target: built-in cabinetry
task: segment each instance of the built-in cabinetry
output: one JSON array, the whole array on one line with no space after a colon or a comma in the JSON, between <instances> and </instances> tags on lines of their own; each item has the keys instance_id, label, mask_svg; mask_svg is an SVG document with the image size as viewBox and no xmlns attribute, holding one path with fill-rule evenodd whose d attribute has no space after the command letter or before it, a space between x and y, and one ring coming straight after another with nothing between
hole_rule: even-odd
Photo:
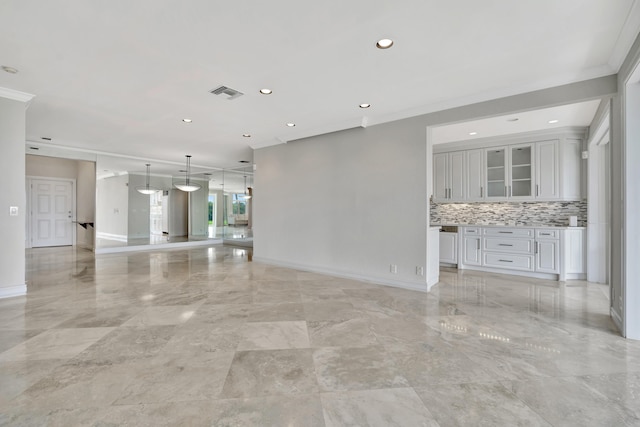
<instances>
[{"instance_id":1,"label":"built-in cabinetry","mask_svg":"<svg viewBox=\"0 0 640 427\"><path fill-rule=\"evenodd\" d=\"M454 201L461 201L465 199L464 189L465 187L465 172L466 168L464 152L453 152L451 153L443 153L434 155L434 189L435 193L434 197L441 200Z\"/></svg>"},{"instance_id":2,"label":"built-in cabinetry","mask_svg":"<svg viewBox=\"0 0 640 427\"><path fill-rule=\"evenodd\" d=\"M582 137L580 132L569 132L550 138L542 138L546 135L532 135L512 139L504 138L493 140L486 140L479 143L483 148L465 149L469 144L456 143L434 148L433 181L433 199L437 202L476 201L536 201L581 200L581 155ZM513 142L528 141L523 143L509 143Z\"/></svg>"},{"instance_id":3,"label":"built-in cabinetry","mask_svg":"<svg viewBox=\"0 0 640 427\"><path fill-rule=\"evenodd\" d=\"M458 234L450 232L440 232L439 235L440 246L439 247L439 256L441 264L458 264Z\"/></svg>"},{"instance_id":4,"label":"built-in cabinetry","mask_svg":"<svg viewBox=\"0 0 640 427\"><path fill-rule=\"evenodd\" d=\"M584 259L585 255L584 240L585 228L549 228L464 226L459 229L459 256L458 269L477 269L487 271L528 275L559 280L576 279L584 278L586 273Z\"/></svg>"}]
</instances>

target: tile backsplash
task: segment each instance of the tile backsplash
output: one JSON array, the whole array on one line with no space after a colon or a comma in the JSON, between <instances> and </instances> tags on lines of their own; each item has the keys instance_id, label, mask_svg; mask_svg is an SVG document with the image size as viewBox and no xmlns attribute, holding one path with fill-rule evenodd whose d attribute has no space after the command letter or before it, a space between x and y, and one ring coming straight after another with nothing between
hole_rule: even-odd
<instances>
[{"instance_id":1,"label":"tile backsplash","mask_svg":"<svg viewBox=\"0 0 640 427\"><path fill-rule=\"evenodd\" d=\"M541 202L467 203L431 203L430 220L431 224L459 224L498 225L530 225L553 226L567 226L569 222L569 216L578 216L578 226L586 226L587 220L587 201L573 202Z\"/></svg>"}]
</instances>

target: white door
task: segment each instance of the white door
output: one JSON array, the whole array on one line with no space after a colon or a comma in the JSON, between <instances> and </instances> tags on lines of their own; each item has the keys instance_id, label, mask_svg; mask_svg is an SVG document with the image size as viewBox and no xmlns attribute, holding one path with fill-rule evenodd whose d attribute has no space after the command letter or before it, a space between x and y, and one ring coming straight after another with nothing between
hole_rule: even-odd
<instances>
[{"instance_id":1,"label":"white door","mask_svg":"<svg viewBox=\"0 0 640 427\"><path fill-rule=\"evenodd\" d=\"M31 186L31 231L32 247L59 246L73 245L73 183L69 181L63 181L40 179L33 179Z\"/></svg>"}]
</instances>

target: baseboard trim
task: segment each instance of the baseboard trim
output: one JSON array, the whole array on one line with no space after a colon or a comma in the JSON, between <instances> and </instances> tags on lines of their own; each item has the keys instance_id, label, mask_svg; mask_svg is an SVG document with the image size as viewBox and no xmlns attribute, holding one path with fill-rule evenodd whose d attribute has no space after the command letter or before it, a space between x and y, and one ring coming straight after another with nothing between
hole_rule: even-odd
<instances>
[{"instance_id":1,"label":"baseboard trim","mask_svg":"<svg viewBox=\"0 0 640 427\"><path fill-rule=\"evenodd\" d=\"M281 267L323 274L336 277L356 280L381 285L411 290L423 292L428 292L428 285L426 281L423 283L417 283L398 280L391 280L384 278L364 275L346 271L311 265L294 263L267 258L253 256L254 261Z\"/></svg>"},{"instance_id":2,"label":"baseboard trim","mask_svg":"<svg viewBox=\"0 0 640 427\"><path fill-rule=\"evenodd\" d=\"M116 241L127 242L128 239L126 235L120 235L108 233L101 232L97 232L96 234L96 238L99 239L115 240Z\"/></svg>"},{"instance_id":3,"label":"baseboard trim","mask_svg":"<svg viewBox=\"0 0 640 427\"><path fill-rule=\"evenodd\" d=\"M94 252L96 255L105 254L148 251L172 249L181 249L193 247L218 245L223 243L223 239L207 239L205 240L190 241L184 242L179 242L156 244L130 246L95 248Z\"/></svg>"},{"instance_id":4,"label":"baseboard trim","mask_svg":"<svg viewBox=\"0 0 640 427\"><path fill-rule=\"evenodd\" d=\"M0 299L13 297L26 295L27 288L26 284L19 284L21 285L16 285L4 287L0 287Z\"/></svg>"}]
</instances>

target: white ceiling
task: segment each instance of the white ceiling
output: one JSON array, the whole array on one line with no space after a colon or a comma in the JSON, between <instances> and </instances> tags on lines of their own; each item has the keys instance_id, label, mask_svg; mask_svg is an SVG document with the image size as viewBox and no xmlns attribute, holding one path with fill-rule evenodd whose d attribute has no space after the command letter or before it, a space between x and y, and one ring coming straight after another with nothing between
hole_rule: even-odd
<instances>
[{"instance_id":1,"label":"white ceiling","mask_svg":"<svg viewBox=\"0 0 640 427\"><path fill-rule=\"evenodd\" d=\"M328 0L317 2L293 0L251 1L187 0L85 1L3 0L0 4L0 65L18 68L18 74L0 73L0 86L37 95L27 112L27 138L33 142L49 136L54 144L177 162L192 153L195 164L223 167L237 166L239 160L251 160L252 148L266 146L326 132L385 121L616 73L640 27L640 8L635 0L466 0L452 1L430 0ZM208 92L219 85L226 85L246 94L232 101ZM395 45L389 50L375 49L375 42L382 37L394 38ZM261 95L257 92L265 86L273 90L273 95ZM357 107L363 101L373 106L365 111ZM286 122L296 122L296 128L285 127ZM182 123L182 118L192 118L191 124Z\"/></svg>"},{"instance_id":2,"label":"white ceiling","mask_svg":"<svg viewBox=\"0 0 640 427\"><path fill-rule=\"evenodd\" d=\"M458 141L466 141L491 137L542 130L567 127L585 127L590 125L601 101L597 100L585 102L506 115L435 127L432 130L432 138L433 144L439 144Z\"/></svg>"}]
</instances>

